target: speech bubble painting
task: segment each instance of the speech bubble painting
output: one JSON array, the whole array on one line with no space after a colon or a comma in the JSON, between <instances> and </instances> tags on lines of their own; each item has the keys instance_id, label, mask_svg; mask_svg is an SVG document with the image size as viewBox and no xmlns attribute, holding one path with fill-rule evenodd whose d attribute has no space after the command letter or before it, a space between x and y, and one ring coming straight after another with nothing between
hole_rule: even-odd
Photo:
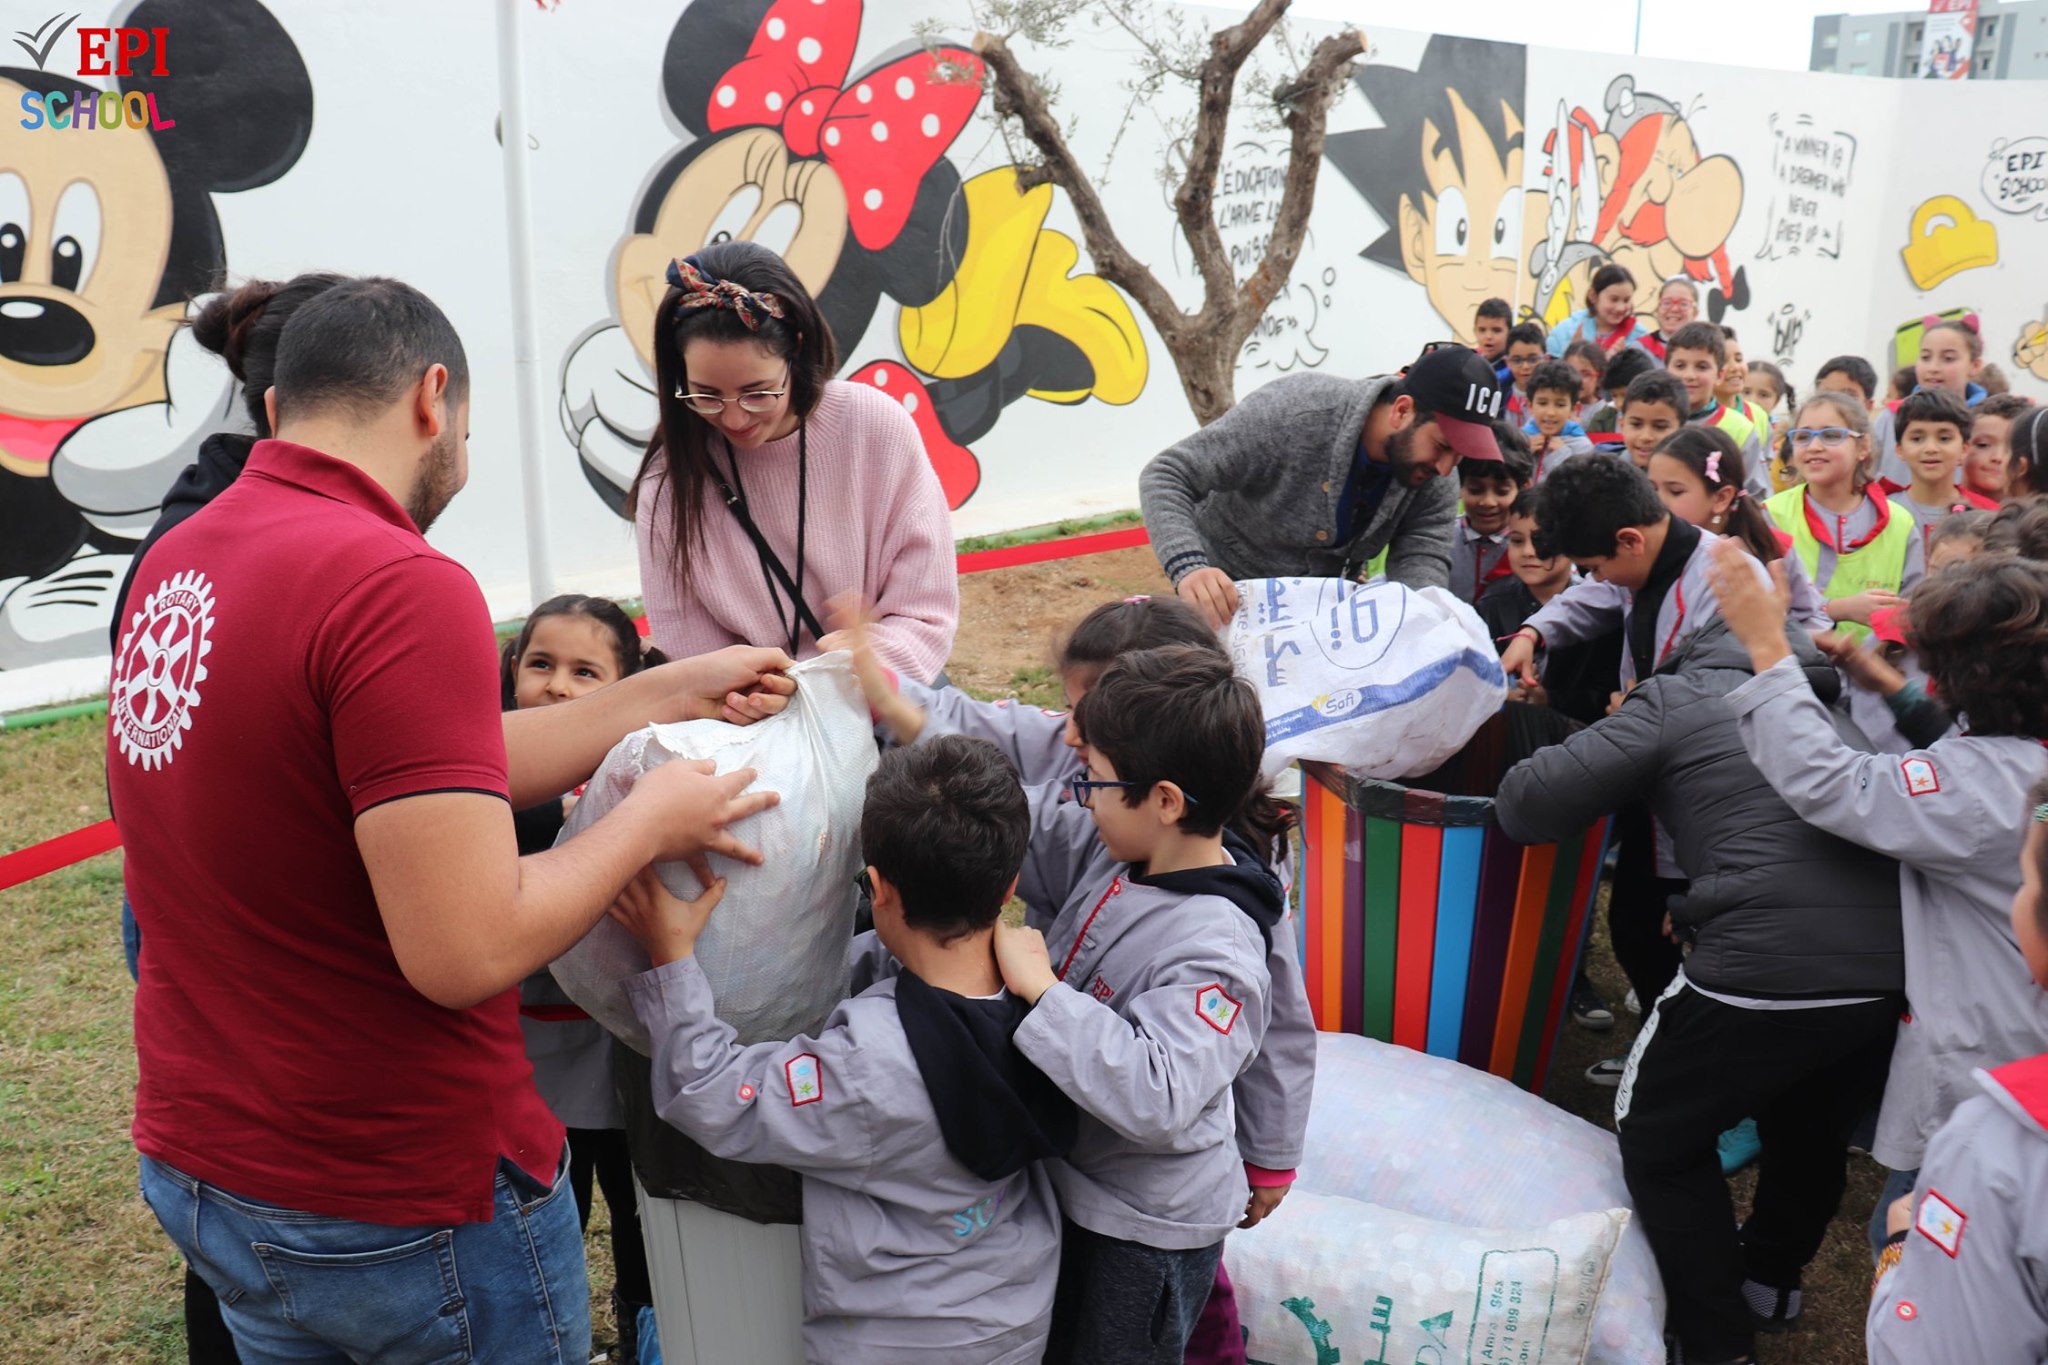
<instances>
[{"instance_id":1,"label":"speech bubble painting","mask_svg":"<svg viewBox=\"0 0 2048 1365\"><path fill-rule=\"evenodd\" d=\"M2008 140L1994 141L1981 176L1981 187L1988 205L1997 211L2017 216L2032 214L2037 220L2048 220L2048 137L2034 136Z\"/></svg>"}]
</instances>

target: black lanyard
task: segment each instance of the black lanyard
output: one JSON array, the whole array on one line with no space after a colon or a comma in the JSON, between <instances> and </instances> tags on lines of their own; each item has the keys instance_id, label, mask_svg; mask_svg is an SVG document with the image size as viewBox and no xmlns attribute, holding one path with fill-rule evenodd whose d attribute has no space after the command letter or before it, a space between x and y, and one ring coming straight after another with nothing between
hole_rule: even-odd
<instances>
[{"instance_id":1,"label":"black lanyard","mask_svg":"<svg viewBox=\"0 0 2048 1365\"><path fill-rule=\"evenodd\" d=\"M804 600L805 554L807 539L807 432L805 424L799 420L799 501L797 523L796 571L794 577L766 541L747 506L737 458L729 442L720 435L733 477L729 484L713 459L711 472L725 500L756 549L766 586L777 614L778 624L787 634L789 655L797 655L803 628L808 628L814 640L821 640L826 632ZM777 584L790 600L794 611L786 618Z\"/></svg>"}]
</instances>

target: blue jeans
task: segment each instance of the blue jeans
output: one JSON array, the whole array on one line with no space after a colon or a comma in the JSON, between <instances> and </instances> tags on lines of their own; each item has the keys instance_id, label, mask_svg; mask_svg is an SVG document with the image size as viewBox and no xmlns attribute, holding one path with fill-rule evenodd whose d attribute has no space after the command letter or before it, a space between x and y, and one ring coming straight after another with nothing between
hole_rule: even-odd
<instances>
[{"instance_id":1,"label":"blue jeans","mask_svg":"<svg viewBox=\"0 0 2048 1365\"><path fill-rule=\"evenodd\" d=\"M493 1221L446 1226L393 1227L305 1213L239 1197L147 1157L141 1159L142 1194L174 1244L218 1296L244 1363L377 1361L387 1365L431 1365L475 1361L521 1365L585 1365L592 1352L588 1284L566 1154L552 1187L543 1186L508 1161L499 1161Z\"/></svg>"}]
</instances>

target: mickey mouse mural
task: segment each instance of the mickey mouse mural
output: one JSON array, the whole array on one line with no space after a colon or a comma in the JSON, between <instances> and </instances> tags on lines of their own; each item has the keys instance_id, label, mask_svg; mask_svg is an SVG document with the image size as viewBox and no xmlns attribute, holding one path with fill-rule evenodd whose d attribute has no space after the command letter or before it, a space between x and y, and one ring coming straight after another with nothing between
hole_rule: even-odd
<instances>
[{"instance_id":1,"label":"mickey mouse mural","mask_svg":"<svg viewBox=\"0 0 2048 1365\"><path fill-rule=\"evenodd\" d=\"M1141 393L1149 370L1144 341L1126 299L1098 276L1074 273L1080 252L1069 237L1043 227L1053 201L1050 184L1019 193L1009 165L964 180L945 155L981 102L981 62L967 50L906 44L849 78L862 20L861 0L699 0L681 12L661 64L664 100L692 140L655 169L638 196L631 231L612 253L610 286L614 317L581 336L564 362L560 414L593 490L620 514L658 415L652 390L651 332L669 261L713 242L745 237L779 252L816 298L843 349L859 347L885 295L899 306L894 336L902 359L874 360L847 377L896 396L913 418L952 508L965 504L980 483L980 463L968 446L991 430L1006 406L1027 396L1056 403L1130 403Z\"/></svg>"},{"instance_id":2,"label":"mickey mouse mural","mask_svg":"<svg viewBox=\"0 0 2048 1365\"><path fill-rule=\"evenodd\" d=\"M293 167L310 135L313 97L303 60L279 22L254 0L142 0L113 17L113 25L165 30L169 75L152 75L155 63L138 62L116 88L153 97L167 126L156 128L25 127L13 114L28 91L98 96L99 86L26 67L0 69L0 247L0 669L105 653L113 598L135 546L153 523L162 497L206 434L232 422L238 406L227 371L192 342L184 323L190 298L216 287L228 261L212 196L269 184Z\"/></svg>"}]
</instances>

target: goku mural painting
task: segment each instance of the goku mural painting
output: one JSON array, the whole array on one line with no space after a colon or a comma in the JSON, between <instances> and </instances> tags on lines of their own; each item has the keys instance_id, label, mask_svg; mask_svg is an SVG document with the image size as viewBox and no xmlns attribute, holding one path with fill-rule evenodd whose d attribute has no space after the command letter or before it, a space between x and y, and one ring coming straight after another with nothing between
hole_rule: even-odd
<instances>
[{"instance_id":1,"label":"goku mural painting","mask_svg":"<svg viewBox=\"0 0 2048 1365\"><path fill-rule=\"evenodd\" d=\"M952 508L966 503L981 481L980 461L971 448L1016 401L1130 403L1143 390L1149 365L1129 302L1099 277L1076 270L1080 252L1071 238L1043 226L1054 201L1051 185L1020 193L1008 165L965 179L947 155L982 102L980 59L960 48L926 49L909 39L857 73L851 66L864 19L860 0L696 0L677 19L661 65L662 89L669 111L690 140L655 169L637 196L630 229L613 254L609 282L613 317L583 334L564 363L560 414L592 489L621 513L658 418L652 390L651 330L669 261L714 242L745 237L778 251L816 298L849 361L846 379L874 385L899 400L914 420ZM892 355L877 359L863 340L884 305L895 308Z\"/></svg>"},{"instance_id":2,"label":"goku mural painting","mask_svg":"<svg viewBox=\"0 0 2048 1365\"><path fill-rule=\"evenodd\" d=\"M1531 293L1522 269L1540 232L1539 205L1523 187L1525 50L1521 45L1438 36L1430 38L1414 71L1378 64L1360 65L1354 79L1384 127L1331 134L1325 155L1384 221L1387 229L1360 252L1365 258L1405 274L1424 289L1451 336L1470 345L1476 307L1488 297L1503 297L1527 312Z\"/></svg>"}]
</instances>

